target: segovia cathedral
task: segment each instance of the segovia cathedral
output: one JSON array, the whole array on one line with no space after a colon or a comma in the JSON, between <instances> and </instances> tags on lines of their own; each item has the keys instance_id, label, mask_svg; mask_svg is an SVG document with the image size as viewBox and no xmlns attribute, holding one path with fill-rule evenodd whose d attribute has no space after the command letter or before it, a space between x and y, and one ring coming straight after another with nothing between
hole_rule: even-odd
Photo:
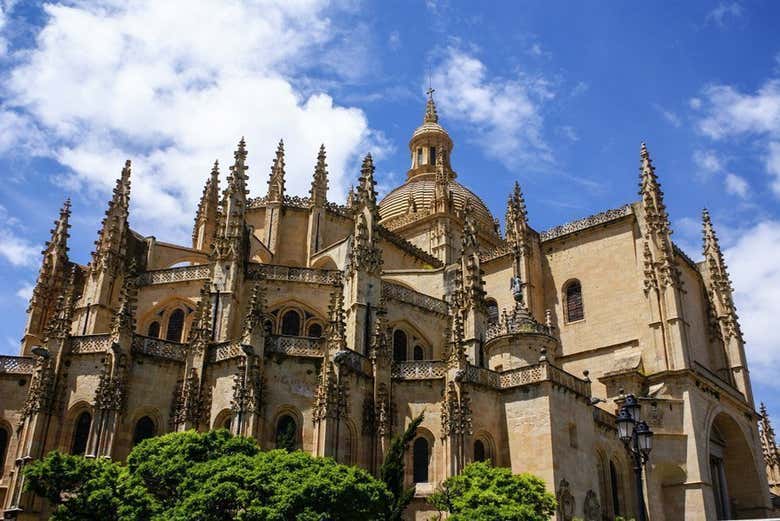
<instances>
[{"instance_id":1,"label":"segovia cathedral","mask_svg":"<svg viewBox=\"0 0 780 521\"><path fill-rule=\"evenodd\" d=\"M425 500L442 481L477 459L541 477L558 499L557 520L636 518L638 501L632 460L616 432L616 411L627 395L634 394L655 437L644 475L648 514L655 521L755 518L771 515L774 493L780 494L780 455L764 408L757 413L730 281L710 216L703 212L703 262L694 262L674 244L660 185L647 148L641 145L638 201L544 231L531 228L521 190L515 183L508 200L503 230L481 199L458 181L451 162L453 142L440 123L430 92L423 121L409 141L411 164L406 181L378 201L371 155L363 160L358 182L342 206L329 200L325 147L317 155L309 198L285 193L285 149L280 142L264 196L250 199L247 188L247 148L242 138L222 192L216 162L208 177L196 213L191 245L163 243L128 227L131 163L122 168L88 265L75 264L68 256L70 201L64 204L45 249L18 356L0 356L0 499L6 519L45 520L48 506L24 490L23 466L53 450L121 460L143 439L171 431L223 429L256 439L262 448L286 447L377 471L391 438L423 412L424 420L406 455L406 481L417 488L406 517L422 521L436 513Z\"/></svg>"}]
</instances>

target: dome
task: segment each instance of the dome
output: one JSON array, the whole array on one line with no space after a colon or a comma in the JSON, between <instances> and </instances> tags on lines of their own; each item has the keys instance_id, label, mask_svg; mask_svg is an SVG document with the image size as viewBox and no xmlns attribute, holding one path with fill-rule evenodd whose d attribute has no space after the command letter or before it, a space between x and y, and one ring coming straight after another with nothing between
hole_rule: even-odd
<instances>
[{"instance_id":1,"label":"dome","mask_svg":"<svg viewBox=\"0 0 780 521\"><path fill-rule=\"evenodd\" d=\"M392 220L397 217L417 214L421 219L429 213L435 200L435 175L416 175L386 195L379 204L379 212L381 221L392 227ZM482 200L467 188L453 179L450 179L447 184L447 192L452 193L454 210L457 213L461 213L469 201L473 215L479 228L491 235L495 235L494 218ZM410 201L413 201L413 207L417 212L410 212Z\"/></svg>"}]
</instances>

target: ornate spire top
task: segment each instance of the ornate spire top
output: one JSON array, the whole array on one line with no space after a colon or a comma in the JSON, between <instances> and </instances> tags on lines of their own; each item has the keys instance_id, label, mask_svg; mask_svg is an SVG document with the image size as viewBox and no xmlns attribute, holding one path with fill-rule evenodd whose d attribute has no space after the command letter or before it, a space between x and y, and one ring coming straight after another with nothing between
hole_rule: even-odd
<instances>
[{"instance_id":1,"label":"ornate spire top","mask_svg":"<svg viewBox=\"0 0 780 521\"><path fill-rule=\"evenodd\" d=\"M71 201L68 197L60 210L58 219L54 221L54 227L51 231L51 238L45 245L44 255L51 254L57 258L67 260L67 256L68 248L67 243L69 236L69 230L70 228L69 219L71 215Z\"/></svg>"},{"instance_id":2,"label":"ornate spire top","mask_svg":"<svg viewBox=\"0 0 780 521\"><path fill-rule=\"evenodd\" d=\"M310 196L313 206L318 207L324 206L327 201L328 179L328 175L326 159L326 152L324 144L322 144L318 154L313 178L310 191Z\"/></svg>"},{"instance_id":3,"label":"ornate spire top","mask_svg":"<svg viewBox=\"0 0 780 521\"><path fill-rule=\"evenodd\" d=\"M200 299L196 307L195 314L189 334L188 341L191 346L195 346L203 349L212 338L212 314L211 309L210 280L206 280L200 291Z\"/></svg>"},{"instance_id":4,"label":"ornate spire top","mask_svg":"<svg viewBox=\"0 0 780 521\"><path fill-rule=\"evenodd\" d=\"M346 326L344 304L343 286L340 284L335 284L330 295L330 301L328 310L329 314L329 323L327 337L327 342L328 348L337 351L343 350L346 343Z\"/></svg>"},{"instance_id":5,"label":"ornate spire top","mask_svg":"<svg viewBox=\"0 0 780 521\"><path fill-rule=\"evenodd\" d=\"M262 327L262 322L265 306L265 291L262 282L258 282L253 286L251 295L248 303L243 326L243 332L242 336L245 342L248 342L253 332L257 328Z\"/></svg>"},{"instance_id":6,"label":"ornate spire top","mask_svg":"<svg viewBox=\"0 0 780 521\"><path fill-rule=\"evenodd\" d=\"M71 267L69 276L63 288L63 293L58 296L55 311L49 321L46 331L46 337L51 338L55 337L60 338L65 338L69 334L71 326L73 308L75 301L75 294L76 275L78 268L75 264Z\"/></svg>"},{"instance_id":7,"label":"ornate spire top","mask_svg":"<svg viewBox=\"0 0 780 521\"><path fill-rule=\"evenodd\" d=\"M208 179L205 184L197 209L193 231L192 240L194 248L207 248L213 239L218 214L219 196L219 162L215 161Z\"/></svg>"},{"instance_id":8,"label":"ornate spire top","mask_svg":"<svg viewBox=\"0 0 780 521\"><path fill-rule=\"evenodd\" d=\"M527 225L527 212L522 192L519 183L515 181L513 190L508 199L505 219L506 223L506 240L510 242L514 247L524 245L526 237Z\"/></svg>"},{"instance_id":9,"label":"ornate spire top","mask_svg":"<svg viewBox=\"0 0 780 521\"><path fill-rule=\"evenodd\" d=\"M246 165L247 152L245 139L242 137L234 154L234 163L230 168L230 174L228 177L228 186L227 190L231 193L245 199L247 191L246 186L247 176L246 172L249 168Z\"/></svg>"},{"instance_id":10,"label":"ornate spire top","mask_svg":"<svg viewBox=\"0 0 780 521\"><path fill-rule=\"evenodd\" d=\"M96 248L92 255L91 270L106 269L113 271L119 268L120 259L124 254L125 244L127 240L130 190L131 161L127 160L115 187L103 220L97 241L95 242Z\"/></svg>"},{"instance_id":11,"label":"ornate spire top","mask_svg":"<svg viewBox=\"0 0 780 521\"><path fill-rule=\"evenodd\" d=\"M135 314L137 298L136 273L135 262L131 261L125 274L120 294L119 307L114 317L112 325L112 336L117 337L124 332L131 334L135 329Z\"/></svg>"},{"instance_id":12,"label":"ornate spire top","mask_svg":"<svg viewBox=\"0 0 780 521\"><path fill-rule=\"evenodd\" d=\"M668 235L670 232L670 226L668 217L663 199L663 194L660 184L656 175L654 167L645 143L642 142L640 152L640 187L639 194L642 198L642 202L649 230L652 234L657 232Z\"/></svg>"},{"instance_id":13,"label":"ornate spire top","mask_svg":"<svg viewBox=\"0 0 780 521\"><path fill-rule=\"evenodd\" d=\"M430 88L426 91L428 97L426 105L426 109L424 119L424 123L438 123L438 116L433 96L436 89Z\"/></svg>"},{"instance_id":14,"label":"ornate spire top","mask_svg":"<svg viewBox=\"0 0 780 521\"><path fill-rule=\"evenodd\" d=\"M763 455L767 466L775 470L780 468L780 451L777 446L774 432L769 415L764 403L761 402L759 410L761 417L759 424L759 436L762 447Z\"/></svg>"},{"instance_id":15,"label":"ornate spire top","mask_svg":"<svg viewBox=\"0 0 780 521\"><path fill-rule=\"evenodd\" d=\"M276 150L276 155L272 165L268 185L268 194L267 198L269 202L282 202L284 197L285 187L285 174L284 143L281 139Z\"/></svg>"},{"instance_id":16,"label":"ornate spire top","mask_svg":"<svg viewBox=\"0 0 780 521\"><path fill-rule=\"evenodd\" d=\"M359 202L365 204L370 207L376 207L376 203L377 193L375 188L376 184L374 177L375 168L373 162L372 156L369 152L364 159L361 168L361 173L357 190L358 190L358 198Z\"/></svg>"}]
</instances>

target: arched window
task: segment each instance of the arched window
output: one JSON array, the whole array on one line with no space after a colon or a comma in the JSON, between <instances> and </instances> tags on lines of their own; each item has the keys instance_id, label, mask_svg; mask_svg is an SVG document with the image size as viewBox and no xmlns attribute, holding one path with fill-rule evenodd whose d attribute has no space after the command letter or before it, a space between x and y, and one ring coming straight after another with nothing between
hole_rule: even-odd
<instances>
[{"instance_id":1,"label":"arched window","mask_svg":"<svg viewBox=\"0 0 780 521\"><path fill-rule=\"evenodd\" d=\"M294 451L297 447L297 424L294 418L288 414L286 414L281 416L277 422L275 444L276 448L280 449L284 449L288 451Z\"/></svg>"},{"instance_id":2,"label":"arched window","mask_svg":"<svg viewBox=\"0 0 780 521\"><path fill-rule=\"evenodd\" d=\"M420 437L414 441L413 448L413 479L414 483L428 483L429 467L429 445L427 439Z\"/></svg>"},{"instance_id":3,"label":"arched window","mask_svg":"<svg viewBox=\"0 0 780 521\"><path fill-rule=\"evenodd\" d=\"M181 343L185 317L184 311L181 309L176 309L171 314L168 320L168 325L166 333L166 340L177 342Z\"/></svg>"},{"instance_id":4,"label":"arched window","mask_svg":"<svg viewBox=\"0 0 780 521\"><path fill-rule=\"evenodd\" d=\"M147 335L154 338L159 338L160 334L160 323L157 321L155 321L150 324L149 325Z\"/></svg>"},{"instance_id":5,"label":"arched window","mask_svg":"<svg viewBox=\"0 0 780 521\"><path fill-rule=\"evenodd\" d=\"M228 416L223 423L222 428L223 428L229 431L231 429L232 423L232 417Z\"/></svg>"},{"instance_id":6,"label":"arched window","mask_svg":"<svg viewBox=\"0 0 780 521\"><path fill-rule=\"evenodd\" d=\"M291 336L299 336L301 329L301 317L295 310L289 310L284 315L282 319L282 325L281 334Z\"/></svg>"},{"instance_id":7,"label":"arched window","mask_svg":"<svg viewBox=\"0 0 780 521\"><path fill-rule=\"evenodd\" d=\"M318 338L322 337L323 329L321 324L317 323L313 323L308 326L307 336L313 338Z\"/></svg>"},{"instance_id":8,"label":"arched window","mask_svg":"<svg viewBox=\"0 0 780 521\"><path fill-rule=\"evenodd\" d=\"M5 463L7 455L9 443L10 438L9 433L5 428L0 427L0 478L3 476L4 472Z\"/></svg>"},{"instance_id":9,"label":"arched window","mask_svg":"<svg viewBox=\"0 0 780 521\"><path fill-rule=\"evenodd\" d=\"M424 360L424 352L423 348L419 345L415 345L413 355L414 360Z\"/></svg>"},{"instance_id":10,"label":"arched window","mask_svg":"<svg viewBox=\"0 0 780 521\"><path fill-rule=\"evenodd\" d=\"M71 453L75 455L83 455L86 451L87 444L90 432L92 418L90 413L85 411L80 414L76 419L74 431L71 448Z\"/></svg>"},{"instance_id":11,"label":"arched window","mask_svg":"<svg viewBox=\"0 0 780 521\"><path fill-rule=\"evenodd\" d=\"M154 437L156 434L156 427L151 417L145 416L140 419L136 423L133 435L133 445L136 445L146 439Z\"/></svg>"},{"instance_id":12,"label":"arched window","mask_svg":"<svg viewBox=\"0 0 780 521\"><path fill-rule=\"evenodd\" d=\"M432 165L436 165L436 147L434 146L429 148L429 159L428 163Z\"/></svg>"},{"instance_id":13,"label":"arched window","mask_svg":"<svg viewBox=\"0 0 780 521\"><path fill-rule=\"evenodd\" d=\"M407 337L406 333L402 330L396 329L393 335L393 357L395 361L405 361L407 358Z\"/></svg>"},{"instance_id":14,"label":"arched window","mask_svg":"<svg viewBox=\"0 0 780 521\"><path fill-rule=\"evenodd\" d=\"M487 460L485 446L482 440L476 440L474 443L474 461L479 462Z\"/></svg>"},{"instance_id":15,"label":"arched window","mask_svg":"<svg viewBox=\"0 0 780 521\"><path fill-rule=\"evenodd\" d=\"M496 301L492 299L487 299L486 302L487 319L489 324L494 324L498 323L499 319L499 310L498 305Z\"/></svg>"},{"instance_id":16,"label":"arched window","mask_svg":"<svg viewBox=\"0 0 780 521\"><path fill-rule=\"evenodd\" d=\"M582 290L580 282L575 280L568 284L565 289L565 300L566 316L567 322L574 322L584 319L584 312L582 294Z\"/></svg>"}]
</instances>

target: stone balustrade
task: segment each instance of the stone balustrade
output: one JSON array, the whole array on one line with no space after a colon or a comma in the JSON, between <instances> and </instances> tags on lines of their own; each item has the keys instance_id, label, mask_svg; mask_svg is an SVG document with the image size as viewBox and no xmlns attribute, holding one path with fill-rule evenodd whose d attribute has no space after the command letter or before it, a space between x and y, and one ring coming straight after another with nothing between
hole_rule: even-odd
<instances>
[{"instance_id":1,"label":"stone balustrade","mask_svg":"<svg viewBox=\"0 0 780 521\"><path fill-rule=\"evenodd\" d=\"M248 277L251 279L262 279L279 281L308 283L330 285L335 285L341 281L341 272L338 270L331 270L307 268L291 267L279 265L263 264L259 264L255 263L250 265L248 271Z\"/></svg>"},{"instance_id":2,"label":"stone balustrade","mask_svg":"<svg viewBox=\"0 0 780 521\"><path fill-rule=\"evenodd\" d=\"M398 301L435 313L442 315L447 315L448 311L447 303L444 301L407 288L401 285L386 281L383 281L382 288L382 294L387 299L392 299Z\"/></svg>"},{"instance_id":3,"label":"stone balustrade","mask_svg":"<svg viewBox=\"0 0 780 521\"><path fill-rule=\"evenodd\" d=\"M70 353L79 355L82 354L107 352L110 348L111 344L111 339L109 334L98 334L92 335L75 336L70 338Z\"/></svg>"},{"instance_id":4,"label":"stone balustrade","mask_svg":"<svg viewBox=\"0 0 780 521\"><path fill-rule=\"evenodd\" d=\"M28 375L33 373L35 363L32 357L0 355L0 374L11 374Z\"/></svg>"},{"instance_id":5,"label":"stone balustrade","mask_svg":"<svg viewBox=\"0 0 780 521\"><path fill-rule=\"evenodd\" d=\"M266 337L265 346L265 351L291 356L314 357L323 357L323 349L324 339L304 337L291 336L271 335Z\"/></svg>"},{"instance_id":6,"label":"stone balustrade","mask_svg":"<svg viewBox=\"0 0 780 521\"><path fill-rule=\"evenodd\" d=\"M493 388L501 388L501 373L477 366L469 365L466 369L466 373L464 377L464 381L478 385Z\"/></svg>"},{"instance_id":7,"label":"stone balustrade","mask_svg":"<svg viewBox=\"0 0 780 521\"><path fill-rule=\"evenodd\" d=\"M417 380L440 379L445 377L446 365L445 361L433 360L418 360L414 361L409 361L393 362L391 373L392 378L406 380Z\"/></svg>"},{"instance_id":8,"label":"stone balustrade","mask_svg":"<svg viewBox=\"0 0 780 521\"><path fill-rule=\"evenodd\" d=\"M196 280L205 280L210 278L211 274L211 266L207 264L185 266L156 270L148 271L138 276L137 282L138 286L143 286L181 282Z\"/></svg>"},{"instance_id":9,"label":"stone balustrade","mask_svg":"<svg viewBox=\"0 0 780 521\"><path fill-rule=\"evenodd\" d=\"M169 341L157 338L148 337L140 335L133 335L132 352L135 354L140 354L171 361L180 362L184 362L186 355L186 345L181 343Z\"/></svg>"}]
</instances>

